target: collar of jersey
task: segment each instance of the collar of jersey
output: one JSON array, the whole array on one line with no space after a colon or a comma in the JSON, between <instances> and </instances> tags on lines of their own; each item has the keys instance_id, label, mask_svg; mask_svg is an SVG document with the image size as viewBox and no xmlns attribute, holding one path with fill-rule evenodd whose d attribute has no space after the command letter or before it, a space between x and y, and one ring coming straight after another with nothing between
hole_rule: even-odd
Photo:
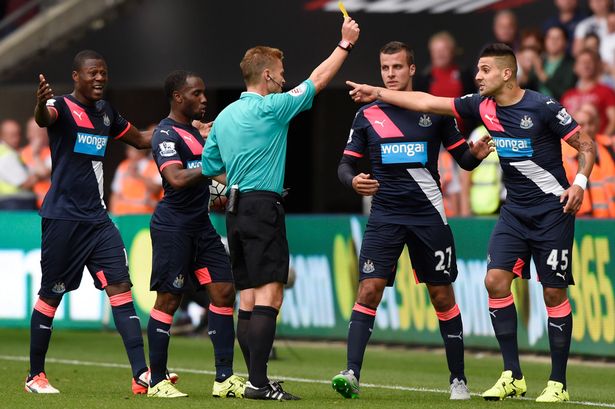
<instances>
[{"instance_id":1,"label":"collar of jersey","mask_svg":"<svg viewBox=\"0 0 615 409\"><path fill-rule=\"evenodd\" d=\"M254 92L248 91L244 91L243 93L242 91L240 98L248 97L257 98L264 98L264 96Z\"/></svg>"},{"instance_id":2,"label":"collar of jersey","mask_svg":"<svg viewBox=\"0 0 615 409\"><path fill-rule=\"evenodd\" d=\"M76 98L70 94L66 94L64 98L67 98L72 102L78 105L78 106L91 113L98 113L96 102L93 106L85 105L82 103Z\"/></svg>"}]
</instances>

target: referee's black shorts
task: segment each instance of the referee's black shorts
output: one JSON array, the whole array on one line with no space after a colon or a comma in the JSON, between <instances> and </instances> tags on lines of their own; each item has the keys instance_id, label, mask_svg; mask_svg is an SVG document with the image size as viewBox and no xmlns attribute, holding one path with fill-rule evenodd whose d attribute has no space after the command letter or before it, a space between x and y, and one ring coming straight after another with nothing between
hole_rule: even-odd
<instances>
[{"instance_id":1,"label":"referee's black shorts","mask_svg":"<svg viewBox=\"0 0 615 409\"><path fill-rule=\"evenodd\" d=\"M265 284L276 282L286 284L288 279L289 263L289 254L285 223L285 215L281 196L275 192L266 191L240 192L236 214L226 213L227 234L233 274L235 281L235 287L239 290L259 287Z\"/></svg>"}]
</instances>

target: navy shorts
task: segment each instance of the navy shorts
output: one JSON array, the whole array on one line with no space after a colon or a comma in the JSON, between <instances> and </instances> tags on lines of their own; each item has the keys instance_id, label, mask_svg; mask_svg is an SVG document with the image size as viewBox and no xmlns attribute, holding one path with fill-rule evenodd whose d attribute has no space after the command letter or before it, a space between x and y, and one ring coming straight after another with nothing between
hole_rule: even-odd
<instances>
[{"instance_id":1,"label":"navy shorts","mask_svg":"<svg viewBox=\"0 0 615 409\"><path fill-rule=\"evenodd\" d=\"M85 266L87 267L94 280L94 284L98 289L102 289L111 284L130 283L126 250L118 229L110 219L100 222L69 221L43 218L42 223L41 265L42 271L42 281L39 295L46 297L58 297L79 287Z\"/></svg>"},{"instance_id":2,"label":"navy shorts","mask_svg":"<svg viewBox=\"0 0 615 409\"><path fill-rule=\"evenodd\" d=\"M530 262L532 257L536 266L539 281L546 287L564 288L575 283L572 274L572 249L574 237L574 215L567 213L563 213L561 206L546 206L522 207L508 204L502 207L499 219L492 233L489 245L488 264L488 269L500 269L513 272L516 276L530 279Z\"/></svg>"},{"instance_id":3,"label":"navy shorts","mask_svg":"<svg viewBox=\"0 0 615 409\"><path fill-rule=\"evenodd\" d=\"M410 258L417 282L422 282L433 285L445 285L454 282L457 276L456 256L453 236L449 225L429 226L411 226L368 222L362 243L359 261L360 280L371 278L383 278L387 280L387 286L392 286L395 278L397 262L403 250L404 244L408 246Z\"/></svg>"},{"instance_id":4,"label":"navy shorts","mask_svg":"<svg viewBox=\"0 0 615 409\"><path fill-rule=\"evenodd\" d=\"M229 258L219 235L211 225L199 232L169 231L160 230L150 226L153 254L152 271L150 285L151 291L167 292L179 294L196 289L200 289L205 285L215 282L233 282Z\"/></svg>"}]
</instances>

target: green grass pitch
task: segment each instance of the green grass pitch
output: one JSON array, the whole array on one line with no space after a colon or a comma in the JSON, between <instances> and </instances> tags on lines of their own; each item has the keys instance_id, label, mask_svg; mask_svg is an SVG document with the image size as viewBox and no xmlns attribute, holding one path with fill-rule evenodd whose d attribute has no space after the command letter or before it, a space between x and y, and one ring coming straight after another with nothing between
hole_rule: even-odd
<instances>
[{"instance_id":1,"label":"green grass pitch","mask_svg":"<svg viewBox=\"0 0 615 409\"><path fill-rule=\"evenodd\" d=\"M396 347L368 346L363 370L361 398L357 400L344 400L331 389L330 378L345 366L345 347L340 344L275 341L279 359L269 362L270 377L287 380L284 385L287 390L302 397L302 401L281 403L212 398L211 393L213 378L213 354L210 341L206 338L172 337L169 366L180 374L179 389L189 394L190 398L167 400L131 395L128 364L120 337L112 332L79 332L55 329L48 355L47 372L52 384L61 391L61 395L35 395L24 393L23 384L28 366L29 333L25 330L1 329L0 334L0 370L5 385L0 391L0 408L42 408L46 409L93 408L214 408L239 407L259 408L277 405L299 408L454 408L525 408L545 406L532 401L546 384L550 366L548 360L522 357L522 365L529 389L525 399L509 399L501 403L484 401L476 395L493 384L501 372L500 356L466 351L466 371L473 396L470 401L452 402L448 400L448 372L442 350L413 350ZM568 382L572 403L565 407L598 407L615 408L615 365L578 362L569 363ZM245 367L240 351L236 349L235 371L245 374Z\"/></svg>"}]
</instances>

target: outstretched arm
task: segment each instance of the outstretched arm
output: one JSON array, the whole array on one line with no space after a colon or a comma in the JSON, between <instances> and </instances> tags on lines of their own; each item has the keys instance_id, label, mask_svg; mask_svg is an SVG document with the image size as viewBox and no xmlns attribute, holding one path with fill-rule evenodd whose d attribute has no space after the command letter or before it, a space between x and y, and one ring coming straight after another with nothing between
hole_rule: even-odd
<instances>
[{"instance_id":1,"label":"outstretched arm","mask_svg":"<svg viewBox=\"0 0 615 409\"><path fill-rule=\"evenodd\" d=\"M151 139L153 131L152 130L140 131L132 125L130 125L130 129L122 136L121 140L126 143L138 149L151 149Z\"/></svg>"},{"instance_id":2,"label":"outstretched arm","mask_svg":"<svg viewBox=\"0 0 615 409\"><path fill-rule=\"evenodd\" d=\"M311 74L309 78L314 83L317 93L326 87L339 70L347 57L351 49L357 41L359 37L359 26L354 20L349 17L345 17L342 25L341 34L341 40L339 44L328 58L321 63Z\"/></svg>"},{"instance_id":3,"label":"outstretched arm","mask_svg":"<svg viewBox=\"0 0 615 409\"><path fill-rule=\"evenodd\" d=\"M37 91L37 103L35 107L34 116L36 123L41 127L46 127L54 123L57 118L57 111L48 109L46 105L48 100L54 97L54 95L49 83L46 80L43 74L39 74L39 85Z\"/></svg>"},{"instance_id":4,"label":"outstretched arm","mask_svg":"<svg viewBox=\"0 0 615 409\"><path fill-rule=\"evenodd\" d=\"M565 141L578 151L578 170L574 181L570 188L563 192L560 198L560 202L568 201L563 208L565 213L576 213L580 208L582 203L587 182L595 162L596 152L595 144L589 135L584 132L579 131Z\"/></svg>"},{"instance_id":5,"label":"outstretched arm","mask_svg":"<svg viewBox=\"0 0 615 409\"><path fill-rule=\"evenodd\" d=\"M427 93L414 91L396 91L380 87L376 87L365 84L358 84L348 80L346 84L353 88L349 93L354 102L361 103L369 103L378 100L409 110L444 115L454 116L453 107L452 108L453 98L437 97Z\"/></svg>"}]
</instances>

